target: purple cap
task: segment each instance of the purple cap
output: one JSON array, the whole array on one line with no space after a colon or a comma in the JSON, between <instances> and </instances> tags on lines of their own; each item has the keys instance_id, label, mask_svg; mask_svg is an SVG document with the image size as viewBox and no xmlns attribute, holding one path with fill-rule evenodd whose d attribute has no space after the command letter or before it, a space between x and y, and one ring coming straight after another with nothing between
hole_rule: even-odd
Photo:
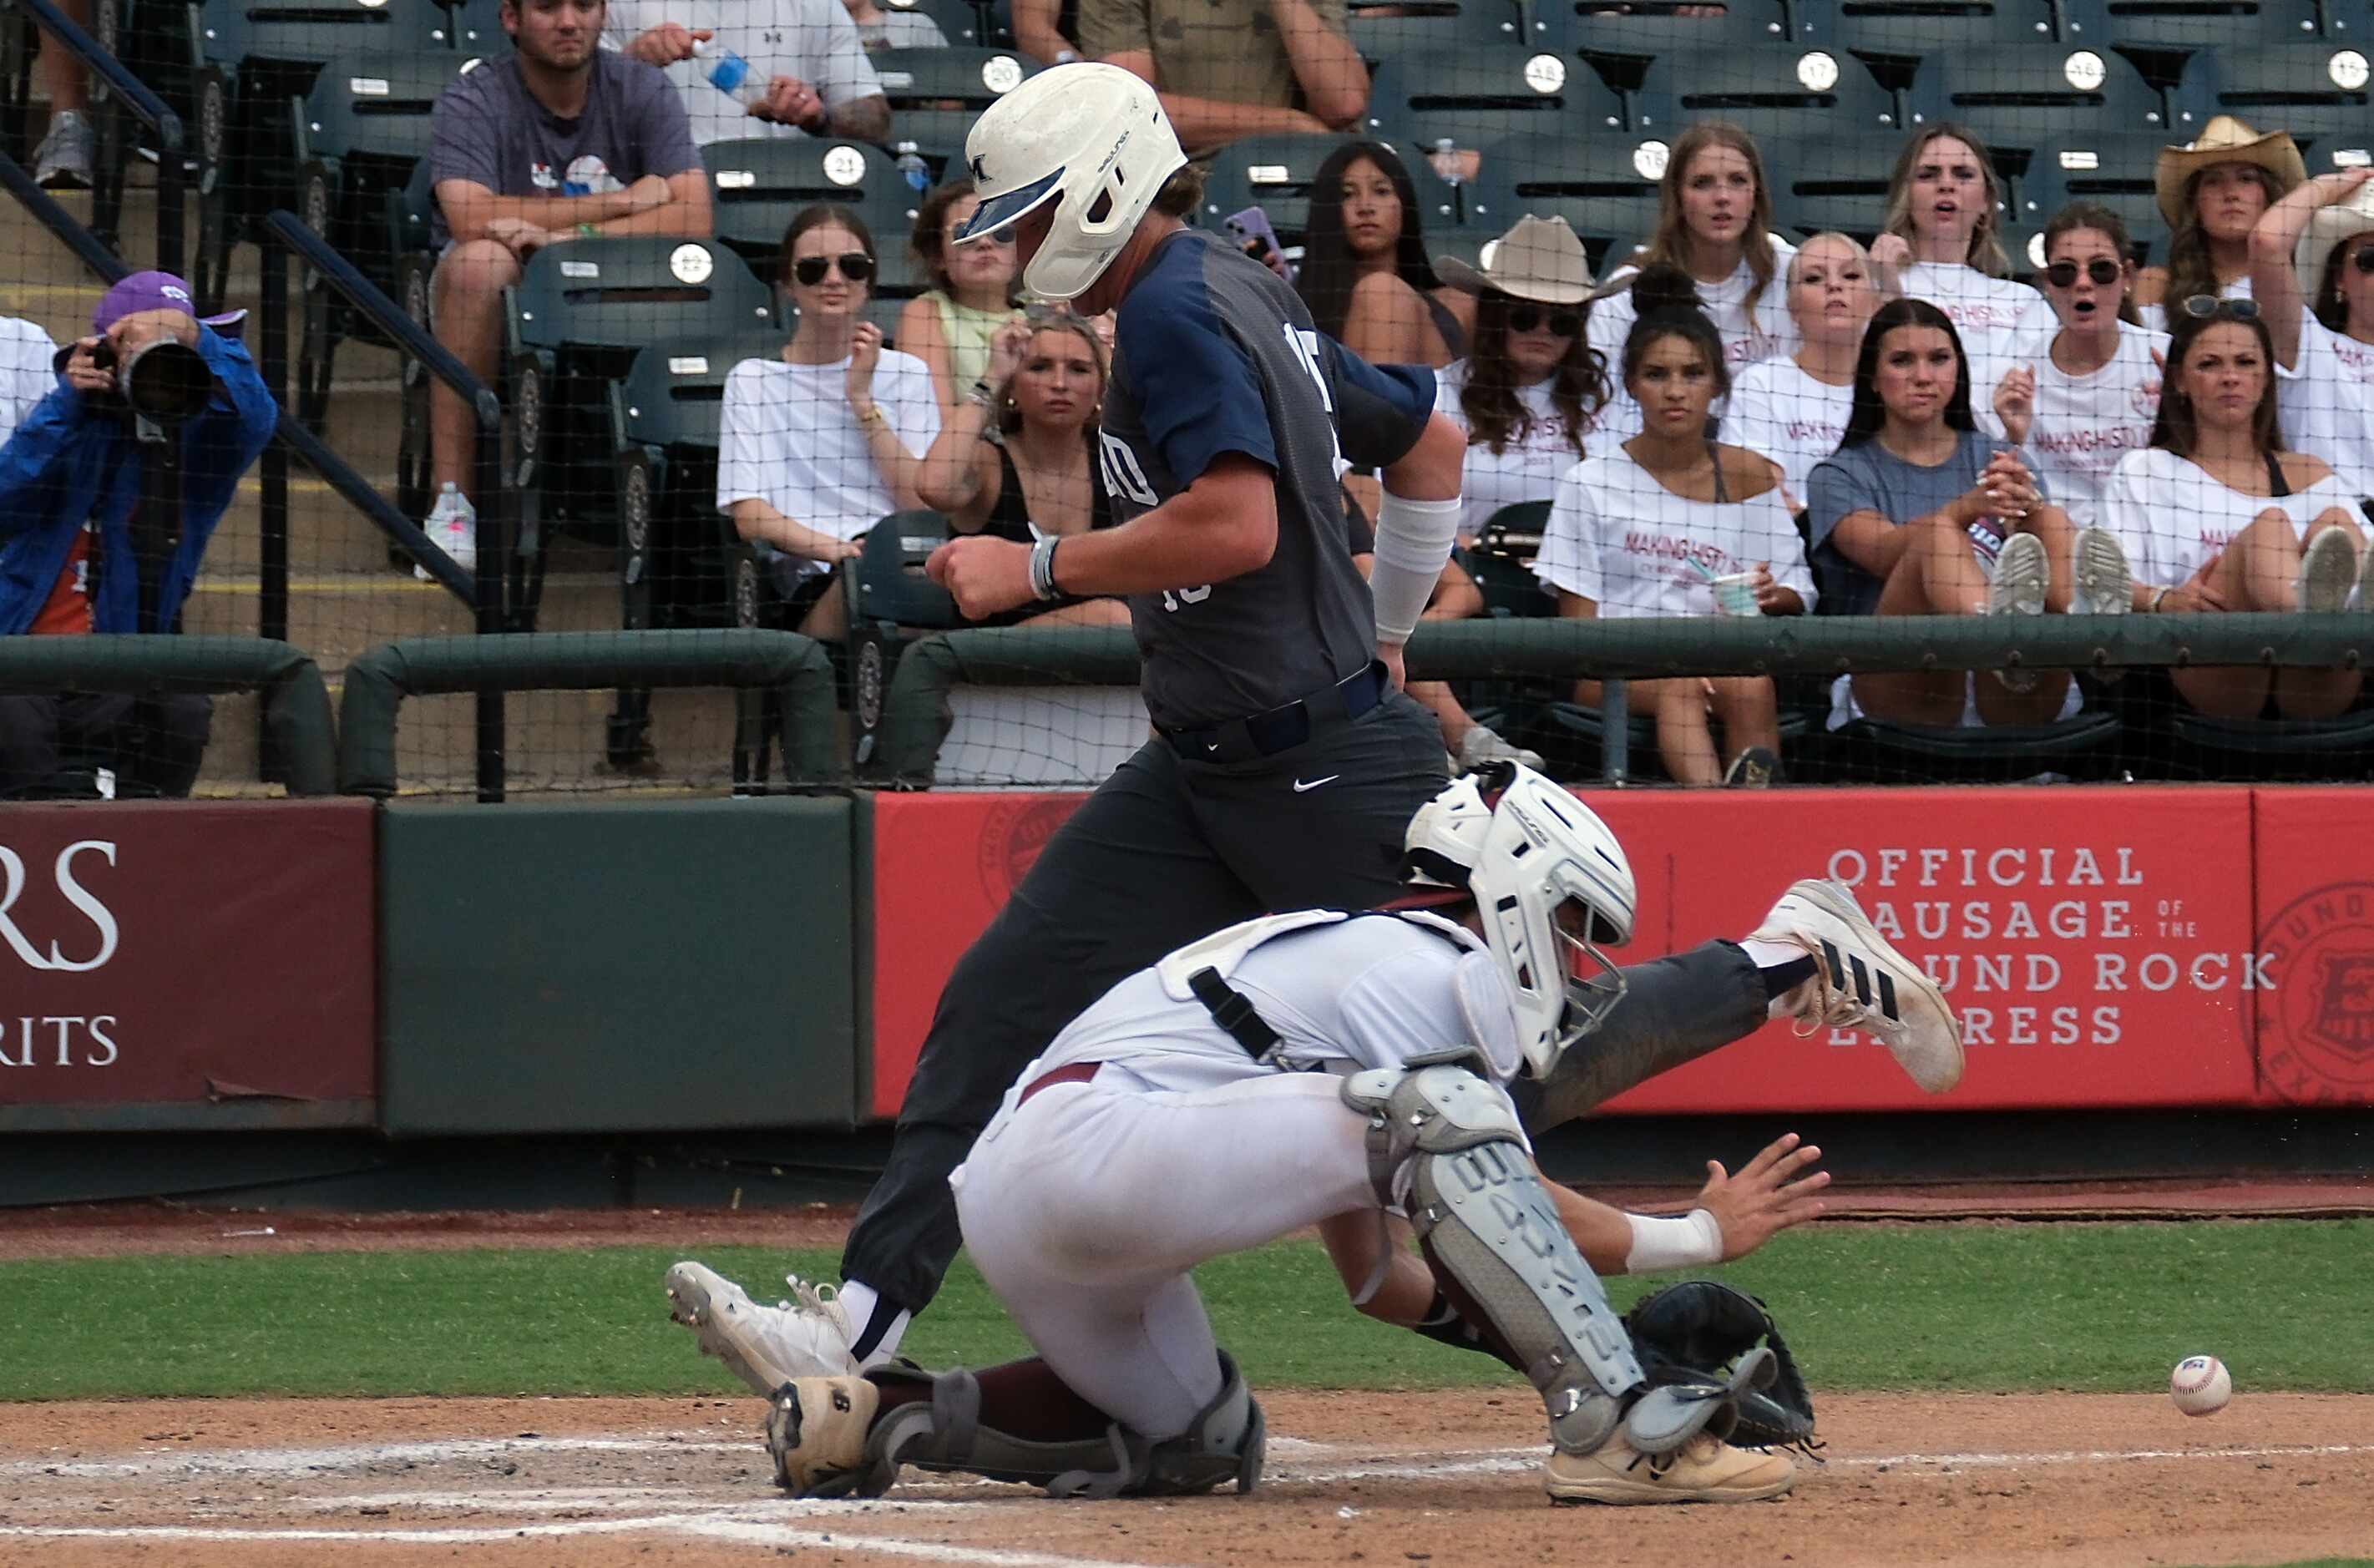
<instances>
[{"instance_id":1,"label":"purple cap","mask_svg":"<svg viewBox=\"0 0 2374 1568\"><path fill-rule=\"evenodd\" d=\"M147 271L130 275L112 286L95 307L92 317L92 332L103 335L124 316L153 310L173 310L195 316L194 293L183 279L163 271ZM203 324L229 336L236 335L247 314L243 310L198 318Z\"/></svg>"}]
</instances>

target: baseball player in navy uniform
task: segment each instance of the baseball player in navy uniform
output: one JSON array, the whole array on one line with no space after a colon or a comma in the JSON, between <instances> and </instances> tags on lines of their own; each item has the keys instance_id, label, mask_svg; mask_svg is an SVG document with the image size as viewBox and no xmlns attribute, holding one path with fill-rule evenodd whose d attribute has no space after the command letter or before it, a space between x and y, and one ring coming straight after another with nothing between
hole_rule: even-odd
<instances>
[{"instance_id":1,"label":"baseball player in navy uniform","mask_svg":"<svg viewBox=\"0 0 2374 1568\"><path fill-rule=\"evenodd\" d=\"M981 203L960 243L1012 229L1028 291L1118 318L1099 454L1120 525L1028 545L979 535L950 541L928 568L975 619L1059 595L1127 595L1143 662L1144 698L1158 732L1072 815L947 981L899 1116L893 1151L848 1240L839 1289L791 1279L792 1298L770 1306L697 1262L667 1270L672 1315L758 1393L806 1374L848 1372L890 1360L911 1315L929 1305L960 1242L948 1181L1017 1074L1083 1009L1128 974L1198 937L1268 912L1370 907L1396 895L1406 825L1445 783L1443 748L1433 717L1401 693L1402 654L1456 536L1464 438L1434 409L1430 370L1369 365L1318 332L1290 286L1231 246L1182 224L1201 190L1151 88L1118 67L1078 63L1046 70L996 101L970 133L967 154ZM1548 1125L1781 1015L1872 1030L1926 1082L1958 1077L1961 1052L1950 1014L1856 911L1824 927L1838 954L1896 966L1888 1007L1857 1000L1795 942L1719 943L1627 971L1629 1000L1604 1041L1522 1093L1530 1125ZM1348 551L1337 476L1345 462L1382 474L1372 569L1365 583Z\"/></svg>"}]
</instances>

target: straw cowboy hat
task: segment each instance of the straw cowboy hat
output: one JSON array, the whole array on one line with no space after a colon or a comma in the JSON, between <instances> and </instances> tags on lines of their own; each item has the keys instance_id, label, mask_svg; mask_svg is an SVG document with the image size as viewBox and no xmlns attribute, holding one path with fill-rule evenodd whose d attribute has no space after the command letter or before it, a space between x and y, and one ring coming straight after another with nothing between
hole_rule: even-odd
<instances>
[{"instance_id":1,"label":"straw cowboy hat","mask_svg":"<svg viewBox=\"0 0 2374 1568\"><path fill-rule=\"evenodd\" d=\"M2223 115L2213 117L2190 146L2165 146L2155 167L2157 203L2163 218L2172 230L2180 225L2185 182L2196 173L2216 164L2241 163L2260 168L2274 175L2281 188L2279 195L2306 180L2306 167L2296 145L2286 131L2259 134L2239 118Z\"/></svg>"},{"instance_id":2,"label":"straw cowboy hat","mask_svg":"<svg viewBox=\"0 0 2374 1568\"><path fill-rule=\"evenodd\" d=\"M2340 201L2317 209L2297 244L2294 261L2295 275L2302 296L2314 310L2320 302L2317 297L2325 262L2334 246L2358 235L2374 230L2374 181L2359 186Z\"/></svg>"},{"instance_id":3,"label":"straw cowboy hat","mask_svg":"<svg viewBox=\"0 0 2374 1568\"><path fill-rule=\"evenodd\" d=\"M1435 271L1445 285L1466 292L1480 293L1488 287L1536 304L1576 305L1589 298L1594 286L1584 250L1564 217L1527 216L1499 238L1486 243L1479 253L1480 269L1452 257L1440 262Z\"/></svg>"}]
</instances>

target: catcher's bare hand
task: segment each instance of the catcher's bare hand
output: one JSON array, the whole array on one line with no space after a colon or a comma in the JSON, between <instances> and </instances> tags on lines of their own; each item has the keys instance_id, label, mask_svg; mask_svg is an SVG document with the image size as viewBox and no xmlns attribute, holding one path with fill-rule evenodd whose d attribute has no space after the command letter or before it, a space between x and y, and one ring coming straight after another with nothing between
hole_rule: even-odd
<instances>
[{"instance_id":1,"label":"catcher's bare hand","mask_svg":"<svg viewBox=\"0 0 2374 1568\"><path fill-rule=\"evenodd\" d=\"M1789 1132L1767 1146L1735 1175L1729 1174L1719 1161L1708 1161L1709 1177L1696 1202L1714 1215L1723 1237L1722 1261L1730 1261L1752 1252L1774 1234L1818 1217L1826 1208L1816 1195L1831 1180L1828 1172L1811 1168L1820 1156L1818 1146L1802 1145L1798 1135Z\"/></svg>"}]
</instances>

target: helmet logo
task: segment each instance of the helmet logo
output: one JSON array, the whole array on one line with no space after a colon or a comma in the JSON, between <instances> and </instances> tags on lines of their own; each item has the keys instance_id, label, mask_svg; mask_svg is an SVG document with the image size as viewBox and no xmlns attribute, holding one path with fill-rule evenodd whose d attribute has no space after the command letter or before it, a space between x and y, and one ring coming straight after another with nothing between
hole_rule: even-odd
<instances>
[{"instance_id":1,"label":"helmet logo","mask_svg":"<svg viewBox=\"0 0 2374 1568\"><path fill-rule=\"evenodd\" d=\"M986 183L988 178L985 171L985 158L983 155L976 154L970 158L969 163L971 177L977 184Z\"/></svg>"}]
</instances>

